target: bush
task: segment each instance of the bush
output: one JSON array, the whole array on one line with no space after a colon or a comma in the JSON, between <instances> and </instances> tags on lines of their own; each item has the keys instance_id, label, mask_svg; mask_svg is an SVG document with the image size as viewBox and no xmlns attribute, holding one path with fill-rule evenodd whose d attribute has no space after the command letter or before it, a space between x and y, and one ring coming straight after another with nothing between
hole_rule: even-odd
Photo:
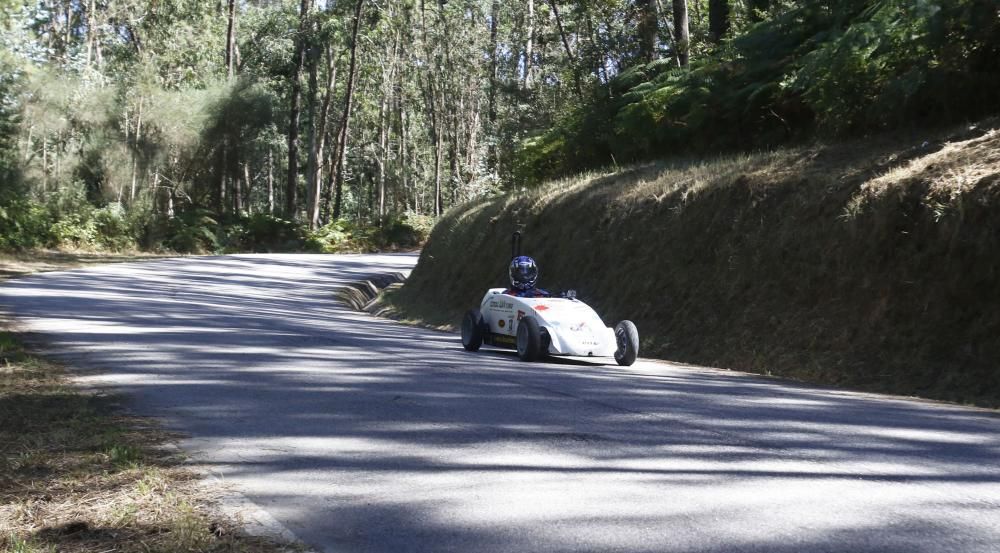
<instances>
[{"instance_id":1,"label":"bush","mask_svg":"<svg viewBox=\"0 0 1000 553\"><path fill-rule=\"evenodd\" d=\"M418 247L425 242L433 226L433 218L425 216L418 216L410 214L395 218L387 219L379 230L377 241L380 249L408 249Z\"/></svg>"},{"instance_id":2,"label":"bush","mask_svg":"<svg viewBox=\"0 0 1000 553\"><path fill-rule=\"evenodd\" d=\"M306 242L306 229L298 223L267 214L259 213L248 216L244 214L231 220L224 222L222 231L225 252L253 252L260 253L300 251Z\"/></svg>"},{"instance_id":3,"label":"bush","mask_svg":"<svg viewBox=\"0 0 1000 553\"><path fill-rule=\"evenodd\" d=\"M212 216L212 212L202 209L192 209L180 213L168 221L160 231L164 235L161 244L169 249L181 253L203 253L216 251L221 247L217 234L220 225Z\"/></svg>"},{"instance_id":4,"label":"bush","mask_svg":"<svg viewBox=\"0 0 1000 553\"><path fill-rule=\"evenodd\" d=\"M49 210L39 203L21 198L0 198L0 250L16 250L48 246L53 239L50 228L53 220Z\"/></svg>"},{"instance_id":5,"label":"bush","mask_svg":"<svg viewBox=\"0 0 1000 553\"><path fill-rule=\"evenodd\" d=\"M135 250L138 245L139 230L134 222L129 219L123 206L119 203L115 202L93 212L93 220L97 235L96 245L103 249L116 251Z\"/></svg>"},{"instance_id":6,"label":"bush","mask_svg":"<svg viewBox=\"0 0 1000 553\"><path fill-rule=\"evenodd\" d=\"M324 253L333 253L347 249L347 245L351 240L353 232L353 228L347 220L339 219L331 222L315 230L308 233L305 246L307 250Z\"/></svg>"},{"instance_id":7,"label":"bush","mask_svg":"<svg viewBox=\"0 0 1000 553\"><path fill-rule=\"evenodd\" d=\"M113 203L101 208L95 208L84 200L78 193L64 191L54 194L47 205L28 199L18 191L12 190L0 196L0 250L17 250L47 247L66 247L76 249L108 250L117 251L136 249L142 230L141 218L128 214L121 204Z\"/></svg>"},{"instance_id":8,"label":"bush","mask_svg":"<svg viewBox=\"0 0 1000 553\"><path fill-rule=\"evenodd\" d=\"M57 247L69 247L75 249L91 249L97 241L98 231L96 227L96 221L90 217L90 213L70 213L52 224L51 231L52 238L51 245Z\"/></svg>"},{"instance_id":9,"label":"bush","mask_svg":"<svg viewBox=\"0 0 1000 553\"><path fill-rule=\"evenodd\" d=\"M67 209L65 205L50 205L48 209L52 222L45 245L53 247L67 247L75 249L117 251L133 250L138 248L142 228L137 218L129 218L123 206L116 202L101 208L95 208L85 202Z\"/></svg>"},{"instance_id":10,"label":"bush","mask_svg":"<svg viewBox=\"0 0 1000 553\"><path fill-rule=\"evenodd\" d=\"M401 216L386 218L379 227L360 226L343 219L334 221L314 231L309 232L305 244L306 249L325 253L348 252L370 252L390 250L411 249L421 246L426 240L434 224L434 217L412 214L406 214Z\"/></svg>"}]
</instances>

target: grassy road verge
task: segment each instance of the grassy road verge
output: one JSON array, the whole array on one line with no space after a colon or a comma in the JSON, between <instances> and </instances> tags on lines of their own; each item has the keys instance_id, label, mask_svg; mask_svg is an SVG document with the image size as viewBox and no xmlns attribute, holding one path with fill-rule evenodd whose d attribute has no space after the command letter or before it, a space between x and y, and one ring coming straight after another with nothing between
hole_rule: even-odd
<instances>
[{"instance_id":1,"label":"grassy road verge","mask_svg":"<svg viewBox=\"0 0 1000 553\"><path fill-rule=\"evenodd\" d=\"M184 465L184 458L169 446L173 438L150 420L125 415L118 407L118 397L82 390L72 383L66 369L26 350L15 329L9 326L0 330L0 551L7 553L52 552L211 552L220 551L272 552L288 549L272 541L243 535L237 523L217 514L213 505L215 492ZM0 256L0 275L9 276L106 262L136 260L135 256L106 256L44 252L37 254Z\"/></svg>"}]
</instances>

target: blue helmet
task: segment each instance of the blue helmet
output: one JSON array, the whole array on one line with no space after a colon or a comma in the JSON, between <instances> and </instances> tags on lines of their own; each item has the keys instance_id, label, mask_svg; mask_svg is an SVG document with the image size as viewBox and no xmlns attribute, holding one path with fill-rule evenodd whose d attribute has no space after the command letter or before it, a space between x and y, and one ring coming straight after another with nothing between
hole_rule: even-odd
<instances>
[{"instance_id":1,"label":"blue helmet","mask_svg":"<svg viewBox=\"0 0 1000 553\"><path fill-rule=\"evenodd\" d=\"M521 290L529 290L535 287L538 275L538 268L536 263L531 257L525 256L519 256L512 259L509 269L509 275L512 287Z\"/></svg>"}]
</instances>

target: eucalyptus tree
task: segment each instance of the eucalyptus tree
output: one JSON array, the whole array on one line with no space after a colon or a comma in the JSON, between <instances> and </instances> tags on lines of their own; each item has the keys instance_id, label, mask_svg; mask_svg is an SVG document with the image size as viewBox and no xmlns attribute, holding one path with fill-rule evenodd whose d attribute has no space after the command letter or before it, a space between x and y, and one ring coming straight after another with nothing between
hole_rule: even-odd
<instances>
[{"instance_id":1,"label":"eucalyptus tree","mask_svg":"<svg viewBox=\"0 0 1000 553\"><path fill-rule=\"evenodd\" d=\"M690 41L690 37L688 7L687 0L672 0L673 21L674 33L674 44L676 51L676 56L681 67L685 67L689 64Z\"/></svg>"},{"instance_id":2,"label":"eucalyptus tree","mask_svg":"<svg viewBox=\"0 0 1000 553\"><path fill-rule=\"evenodd\" d=\"M288 152L287 173L285 191L285 214L290 218L295 218L298 210L299 148L299 139L301 88L300 76L306 52L306 44L309 38L310 26L310 12L312 8L312 0L300 0L298 31L295 38L295 51L292 60L293 68L290 78L292 85L290 100L288 131Z\"/></svg>"}]
</instances>

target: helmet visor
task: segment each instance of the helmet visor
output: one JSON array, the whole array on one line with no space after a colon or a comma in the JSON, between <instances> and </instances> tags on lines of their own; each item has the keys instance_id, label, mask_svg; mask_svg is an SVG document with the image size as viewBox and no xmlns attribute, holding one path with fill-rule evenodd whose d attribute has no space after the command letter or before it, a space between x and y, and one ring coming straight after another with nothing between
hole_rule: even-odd
<instances>
[{"instance_id":1,"label":"helmet visor","mask_svg":"<svg viewBox=\"0 0 1000 553\"><path fill-rule=\"evenodd\" d=\"M534 286L538 276L538 269L536 264L530 258L526 259L519 258L514 261L510 268L510 278L513 285L519 289L528 289Z\"/></svg>"}]
</instances>

